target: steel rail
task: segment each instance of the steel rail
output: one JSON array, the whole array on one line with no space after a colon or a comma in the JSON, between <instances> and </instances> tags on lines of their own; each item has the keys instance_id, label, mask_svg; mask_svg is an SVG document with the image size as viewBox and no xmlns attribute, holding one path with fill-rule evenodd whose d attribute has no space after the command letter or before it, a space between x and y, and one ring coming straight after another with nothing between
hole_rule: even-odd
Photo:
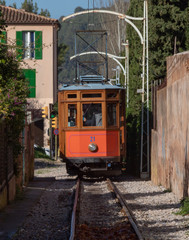
<instances>
[{"instance_id":1,"label":"steel rail","mask_svg":"<svg viewBox=\"0 0 189 240\"><path fill-rule=\"evenodd\" d=\"M75 233L75 229L76 215L77 206L79 194L80 183L80 179L78 177L76 188L75 194L74 205L72 213L71 224L70 236L69 240L74 240Z\"/></svg>"},{"instance_id":2,"label":"steel rail","mask_svg":"<svg viewBox=\"0 0 189 240\"><path fill-rule=\"evenodd\" d=\"M131 224L139 240L144 240L144 239L137 226L131 214L131 211L129 209L125 200L122 196L122 195L118 189L115 185L116 184L113 184L111 180L108 177L107 181L110 186L116 195L116 196L118 199L129 220L129 221Z\"/></svg>"}]
</instances>

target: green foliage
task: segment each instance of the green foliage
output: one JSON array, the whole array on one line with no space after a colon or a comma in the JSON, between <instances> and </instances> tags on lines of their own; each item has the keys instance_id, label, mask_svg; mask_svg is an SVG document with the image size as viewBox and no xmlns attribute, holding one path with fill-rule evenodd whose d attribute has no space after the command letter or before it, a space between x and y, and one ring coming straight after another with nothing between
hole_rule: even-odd
<instances>
[{"instance_id":1,"label":"green foliage","mask_svg":"<svg viewBox=\"0 0 189 240\"><path fill-rule=\"evenodd\" d=\"M56 102L53 106L53 111L55 114L56 117L58 114L58 102Z\"/></svg>"},{"instance_id":2,"label":"green foliage","mask_svg":"<svg viewBox=\"0 0 189 240\"><path fill-rule=\"evenodd\" d=\"M19 68L19 63L14 55L14 54L9 51L8 51L6 47L1 46L0 53L0 108L0 114L4 116L4 119L9 120L16 118L18 115L19 117L23 115L25 110L24 107L26 103L26 98L28 94L28 84L22 74L22 72Z\"/></svg>"},{"instance_id":3,"label":"green foliage","mask_svg":"<svg viewBox=\"0 0 189 240\"><path fill-rule=\"evenodd\" d=\"M68 50L68 45L67 47L64 43L60 43L58 47L58 51L57 49L58 55L58 66L59 68L58 70L60 73L61 69L60 70L61 65L65 62L65 54L66 54Z\"/></svg>"},{"instance_id":4,"label":"green foliage","mask_svg":"<svg viewBox=\"0 0 189 240\"><path fill-rule=\"evenodd\" d=\"M148 3L149 8L148 12L149 18L149 79L150 81L149 86L155 79L165 78L166 74L166 57L189 49L189 30L188 22L189 14L188 1L170 0L149 0ZM142 74L142 46L137 33L129 24L127 27L127 34L129 42L130 67L129 72L130 73L129 80L129 93L130 97L129 108L127 108L127 160L130 164L132 166L134 160L139 158L140 146L140 133L141 95L137 94L137 89L141 89L142 85L141 72ZM130 8L126 15L137 17L143 17L143 1L137 0L130 0ZM143 25L142 21L133 21L139 29L142 34L143 32Z\"/></svg>"},{"instance_id":5,"label":"green foliage","mask_svg":"<svg viewBox=\"0 0 189 240\"><path fill-rule=\"evenodd\" d=\"M41 15L41 16L50 17L50 12L46 9L40 9L42 10L38 13L39 8L38 7L37 3L35 3L37 2L33 3L33 0L24 0L24 1L21 5L21 9L25 9L25 11ZM6 1L4 0L0 0L0 5L2 5L6 6ZM15 8L17 8L17 6L15 2L13 4L12 2L12 7Z\"/></svg>"},{"instance_id":6,"label":"green foliage","mask_svg":"<svg viewBox=\"0 0 189 240\"><path fill-rule=\"evenodd\" d=\"M34 158L44 158L49 159L51 158L47 155L46 154L44 149L40 147L38 147L34 149Z\"/></svg>"},{"instance_id":7,"label":"green foliage","mask_svg":"<svg viewBox=\"0 0 189 240\"><path fill-rule=\"evenodd\" d=\"M74 13L80 12L86 10L81 7L76 7Z\"/></svg>"},{"instance_id":8,"label":"green foliage","mask_svg":"<svg viewBox=\"0 0 189 240\"><path fill-rule=\"evenodd\" d=\"M16 3L13 3L12 6L13 8L17 9L17 7Z\"/></svg>"},{"instance_id":9,"label":"green foliage","mask_svg":"<svg viewBox=\"0 0 189 240\"><path fill-rule=\"evenodd\" d=\"M129 106L126 111L127 122L126 126L127 130L127 167L128 171L138 175L139 166L140 154L140 142L141 110L141 95L137 93L137 89L142 89L142 80L141 76L142 70L142 45L139 36L131 25L127 25L127 37L129 41L129 53L130 57L129 68ZM127 15L135 17L139 17L143 16L143 2L139 0L131 0L130 5L129 12L128 10ZM143 26L141 21L134 21L135 25L136 25L142 33L143 30Z\"/></svg>"},{"instance_id":10,"label":"green foliage","mask_svg":"<svg viewBox=\"0 0 189 240\"><path fill-rule=\"evenodd\" d=\"M1 5L5 6L6 4L5 0L0 0L0 5Z\"/></svg>"},{"instance_id":11,"label":"green foliage","mask_svg":"<svg viewBox=\"0 0 189 240\"><path fill-rule=\"evenodd\" d=\"M21 8L26 10L27 12L31 12L37 14L38 10L38 8L37 3L33 4L33 0L24 0L24 1L21 6Z\"/></svg>"},{"instance_id":12,"label":"green foliage","mask_svg":"<svg viewBox=\"0 0 189 240\"><path fill-rule=\"evenodd\" d=\"M149 6L149 42L150 64L150 79L152 80L166 77L166 57L183 51L187 50L189 41L187 37L188 21L189 14L188 7L188 1L181 1L177 0L171 1L172 0L163 1L159 1L151 0Z\"/></svg>"},{"instance_id":13,"label":"green foliage","mask_svg":"<svg viewBox=\"0 0 189 240\"><path fill-rule=\"evenodd\" d=\"M175 214L180 215L184 216L189 214L189 198L187 198L189 197L185 198L181 201L181 205L180 210Z\"/></svg>"},{"instance_id":14,"label":"green foliage","mask_svg":"<svg viewBox=\"0 0 189 240\"><path fill-rule=\"evenodd\" d=\"M41 9L41 13L40 11L39 15L43 16L51 18L50 17L50 12L46 9Z\"/></svg>"},{"instance_id":15,"label":"green foliage","mask_svg":"<svg viewBox=\"0 0 189 240\"><path fill-rule=\"evenodd\" d=\"M6 131L7 131L7 140L10 146L11 144L13 148L14 157L16 158L21 151L20 136L22 130L24 126L25 113L26 99L29 92L28 87L28 83L25 79L20 68L20 64L16 58L14 51L11 50L12 48L9 49L6 44L0 43L0 123L3 122L5 123L7 127ZM0 28L0 37L2 37L2 30L5 30L4 23L5 22L1 21Z\"/></svg>"}]
</instances>

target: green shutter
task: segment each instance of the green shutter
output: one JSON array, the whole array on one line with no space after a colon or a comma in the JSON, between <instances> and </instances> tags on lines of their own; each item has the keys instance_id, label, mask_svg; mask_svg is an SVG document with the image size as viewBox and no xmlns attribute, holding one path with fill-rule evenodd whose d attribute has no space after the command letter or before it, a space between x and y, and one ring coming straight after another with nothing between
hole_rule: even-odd
<instances>
[{"instance_id":1,"label":"green shutter","mask_svg":"<svg viewBox=\"0 0 189 240\"><path fill-rule=\"evenodd\" d=\"M1 35L0 39L0 43L2 43L6 44L7 42L6 31L2 31L0 35Z\"/></svg>"},{"instance_id":2,"label":"green shutter","mask_svg":"<svg viewBox=\"0 0 189 240\"><path fill-rule=\"evenodd\" d=\"M30 92L28 98L35 98L36 96L36 91L35 90L37 89L33 88L30 88Z\"/></svg>"},{"instance_id":3,"label":"green shutter","mask_svg":"<svg viewBox=\"0 0 189 240\"><path fill-rule=\"evenodd\" d=\"M22 31L17 31L16 34L16 43L17 49L16 47L17 56L18 60L19 58L23 58L23 44Z\"/></svg>"},{"instance_id":4,"label":"green shutter","mask_svg":"<svg viewBox=\"0 0 189 240\"><path fill-rule=\"evenodd\" d=\"M25 77L28 81L30 92L28 98L35 98L36 96L36 70L34 69L23 69L23 72Z\"/></svg>"},{"instance_id":5,"label":"green shutter","mask_svg":"<svg viewBox=\"0 0 189 240\"><path fill-rule=\"evenodd\" d=\"M35 34L35 59L42 59L42 31L36 31Z\"/></svg>"}]
</instances>

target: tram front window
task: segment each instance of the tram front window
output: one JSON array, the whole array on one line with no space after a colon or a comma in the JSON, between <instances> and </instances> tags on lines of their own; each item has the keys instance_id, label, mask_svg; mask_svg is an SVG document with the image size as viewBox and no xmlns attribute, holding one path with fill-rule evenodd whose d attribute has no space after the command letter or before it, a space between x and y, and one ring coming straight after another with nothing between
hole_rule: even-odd
<instances>
[{"instance_id":1,"label":"tram front window","mask_svg":"<svg viewBox=\"0 0 189 240\"><path fill-rule=\"evenodd\" d=\"M107 112L108 122L108 126L117 126L116 115L116 103L108 103L107 106Z\"/></svg>"},{"instance_id":2,"label":"tram front window","mask_svg":"<svg viewBox=\"0 0 189 240\"><path fill-rule=\"evenodd\" d=\"M102 126L102 107L101 103L94 104L92 103L90 104L84 104L82 105L83 117L83 126Z\"/></svg>"},{"instance_id":3,"label":"tram front window","mask_svg":"<svg viewBox=\"0 0 189 240\"><path fill-rule=\"evenodd\" d=\"M76 126L77 114L77 108L76 104L68 104L68 127L72 127Z\"/></svg>"}]
</instances>

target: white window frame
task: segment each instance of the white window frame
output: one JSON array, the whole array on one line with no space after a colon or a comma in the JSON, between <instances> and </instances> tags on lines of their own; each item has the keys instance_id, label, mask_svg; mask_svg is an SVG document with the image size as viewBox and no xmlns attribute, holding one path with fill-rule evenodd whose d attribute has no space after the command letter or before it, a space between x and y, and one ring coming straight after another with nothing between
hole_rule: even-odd
<instances>
[{"instance_id":1,"label":"white window frame","mask_svg":"<svg viewBox=\"0 0 189 240\"><path fill-rule=\"evenodd\" d=\"M23 31L23 39L24 47L23 58L26 59L34 59L35 57L35 31ZM32 33L33 35L33 44L32 41Z\"/></svg>"}]
</instances>

